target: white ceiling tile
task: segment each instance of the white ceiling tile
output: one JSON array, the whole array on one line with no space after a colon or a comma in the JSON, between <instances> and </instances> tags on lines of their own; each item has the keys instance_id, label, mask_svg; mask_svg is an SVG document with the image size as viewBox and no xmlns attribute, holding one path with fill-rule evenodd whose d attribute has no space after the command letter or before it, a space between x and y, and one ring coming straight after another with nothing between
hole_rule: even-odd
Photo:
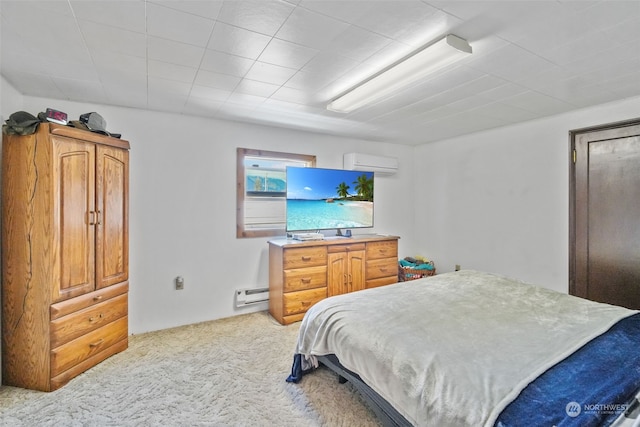
<instances>
[{"instance_id":1,"label":"white ceiling tile","mask_svg":"<svg viewBox=\"0 0 640 427\"><path fill-rule=\"evenodd\" d=\"M226 104L234 104L234 106L254 107L258 106L264 102L266 98L259 96L243 93L233 92L229 97L226 102Z\"/></svg>"},{"instance_id":2,"label":"white ceiling tile","mask_svg":"<svg viewBox=\"0 0 640 427\"><path fill-rule=\"evenodd\" d=\"M66 17L73 17L73 13L68 2L64 1L38 0L31 0L27 2L23 0L2 0L0 3L0 16L11 17L6 22L11 22L26 29L30 23L42 18L37 18L38 15L45 18L48 17L53 21L58 19L58 16Z\"/></svg>"},{"instance_id":3,"label":"white ceiling tile","mask_svg":"<svg viewBox=\"0 0 640 427\"><path fill-rule=\"evenodd\" d=\"M147 30L148 34L154 36L187 44L204 48L207 44L213 28L214 20L205 18L158 5L153 3L147 3Z\"/></svg>"},{"instance_id":4,"label":"white ceiling tile","mask_svg":"<svg viewBox=\"0 0 640 427\"><path fill-rule=\"evenodd\" d=\"M240 77L244 77L255 61L249 59L207 49L202 60L201 69Z\"/></svg>"},{"instance_id":5,"label":"white ceiling tile","mask_svg":"<svg viewBox=\"0 0 640 427\"><path fill-rule=\"evenodd\" d=\"M364 14L354 19L353 23L368 30L373 31L392 39L415 46L419 43L429 40L433 35L434 30L424 23L429 23L432 17L438 10L430 5L417 0L399 0L397 1L378 1L368 3Z\"/></svg>"},{"instance_id":6,"label":"white ceiling tile","mask_svg":"<svg viewBox=\"0 0 640 427\"><path fill-rule=\"evenodd\" d=\"M318 50L274 38L270 42L258 59L259 61L272 64L290 68L299 69L312 59L318 52Z\"/></svg>"},{"instance_id":7,"label":"white ceiling tile","mask_svg":"<svg viewBox=\"0 0 640 427\"><path fill-rule=\"evenodd\" d=\"M124 80L119 78L115 79L110 79L102 78L103 87L109 100L109 104L118 105L122 105L127 107L140 108L147 108L147 95L146 76L143 80L128 79ZM117 129L113 130L117 132Z\"/></svg>"},{"instance_id":8,"label":"white ceiling tile","mask_svg":"<svg viewBox=\"0 0 640 427\"><path fill-rule=\"evenodd\" d=\"M124 78L127 78L131 76L147 76L147 63L145 58L121 54L115 52L105 51L93 59L96 66L98 73L101 74L105 71L109 71L116 72Z\"/></svg>"},{"instance_id":9,"label":"white ceiling tile","mask_svg":"<svg viewBox=\"0 0 640 427\"><path fill-rule=\"evenodd\" d=\"M73 79L69 79L60 77L52 77L54 82L67 99L72 95L79 101L100 103L105 104L108 99L103 89L102 85L95 81L89 81Z\"/></svg>"},{"instance_id":10,"label":"white ceiling tile","mask_svg":"<svg viewBox=\"0 0 640 427\"><path fill-rule=\"evenodd\" d=\"M284 86L301 90L307 90L313 92L315 92L328 85L333 79L333 77L329 76L325 73L321 72L309 72L303 70L299 71L283 84Z\"/></svg>"},{"instance_id":11,"label":"white ceiling tile","mask_svg":"<svg viewBox=\"0 0 640 427\"><path fill-rule=\"evenodd\" d=\"M366 60L376 53L390 44L392 40L388 38L367 30L351 25L344 31L339 34L328 42L326 46L326 50L332 53L360 61Z\"/></svg>"},{"instance_id":12,"label":"white ceiling tile","mask_svg":"<svg viewBox=\"0 0 640 427\"><path fill-rule=\"evenodd\" d=\"M269 2L262 0L241 1L225 1L223 6L217 19L222 22L270 36L274 35L282 25L293 10L293 6L284 2L274 1Z\"/></svg>"},{"instance_id":13,"label":"white ceiling tile","mask_svg":"<svg viewBox=\"0 0 640 427\"><path fill-rule=\"evenodd\" d=\"M301 8L296 8L290 15L275 35L277 38L305 46L317 49L323 49L337 36L348 28L348 24L312 11Z\"/></svg>"},{"instance_id":14,"label":"white ceiling tile","mask_svg":"<svg viewBox=\"0 0 640 427\"><path fill-rule=\"evenodd\" d=\"M248 79L272 84L280 86L284 84L296 73L295 69L288 68L261 62L255 62L245 76Z\"/></svg>"},{"instance_id":15,"label":"white ceiling tile","mask_svg":"<svg viewBox=\"0 0 640 427\"><path fill-rule=\"evenodd\" d=\"M205 0L207 1L199 0L148 0L148 3L154 3L159 5L202 17L214 20L217 18L224 2L221 0Z\"/></svg>"},{"instance_id":16,"label":"white ceiling tile","mask_svg":"<svg viewBox=\"0 0 640 427\"><path fill-rule=\"evenodd\" d=\"M306 104L310 102L311 98L307 92L291 88L281 87L271 97L272 99L293 103Z\"/></svg>"},{"instance_id":17,"label":"white ceiling tile","mask_svg":"<svg viewBox=\"0 0 640 427\"><path fill-rule=\"evenodd\" d=\"M36 96L55 99L63 99L64 97L61 91L55 84L49 75L25 72L21 70L7 70L3 72L3 76L14 86L23 88L22 93L25 95Z\"/></svg>"},{"instance_id":18,"label":"white ceiling tile","mask_svg":"<svg viewBox=\"0 0 640 427\"><path fill-rule=\"evenodd\" d=\"M146 36L142 33L124 30L116 27L85 21L79 21L78 23L85 41L90 51L111 51L133 56L146 57L147 47Z\"/></svg>"},{"instance_id":19,"label":"white ceiling tile","mask_svg":"<svg viewBox=\"0 0 640 427\"><path fill-rule=\"evenodd\" d=\"M154 94L159 94L166 93L173 94L186 97L190 94L192 85L188 83L171 80L164 79L153 77L148 77L148 87L149 95Z\"/></svg>"},{"instance_id":20,"label":"white ceiling tile","mask_svg":"<svg viewBox=\"0 0 640 427\"><path fill-rule=\"evenodd\" d=\"M99 81L99 80L96 68L93 64L75 64L63 61L60 61L55 58L42 58L46 65L47 72L53 77L61 77L71 79L90 81Z\"/></svg>"},{"instance_id":21,"label":"white ceiling tile","mask_svg":"<svg viewBox=\"0 0 640 427\"><path fill-rule=\"evenodd\" d=\"M223 90L232 92L241 80L240 78L226 74L217 73L209 71L204 70L200 70L197 75L195 80L195 84Z\"/></svg>"},{"instance_id":22,"label":"white ceiling tile","mask_svg":"<svg viewBox=\"0 0 640 427\"><path fill-rule=\"evenodd\" d=\"M207 47L212 50L252 59L257 59L270 41L271 37L252 31L218 22L215 26Z\"/></svg>"},{"instance_id":23,"label":"white ceiling tile","mask_svg":"<svg viewBox=\"0 0 640 427\"><path fill-rule=\"evenodd\" d=\"M213 117L224 103L223 101L212 100L204 98L198 98L191 96L187 101L183 109L183 114L193 115L200 116L209 117Z\"/></svg>"},{"instance_id":24,"label":"white ceiling tile","mask_svg":"<svg viewBox=\"0 0 640 427\"><path fill-rule=\"evenodd\" d=\"M152 77L156 77L169 80L173 80L190 83L193 82L198 71L198 69L194 67L190 67L153 60L148 60L148 75Z\"/></svg>"},{"instance_id":25,"label":"white ceiling tile","mask_svg":"<svg viewBox=\"0 0 640 427\"><path fill-rule=\"evenodd\" d=\"M511 105L536 114L542 116L557 114L563 112L570 110L572 106L565 102L550 96L531 91L529 91L504 99L502 102L508 105Z\"/></svg>"},{"instance_id":26,"label":"white ceiling tile","mask_svg":"<svg viewBox=\"0 0 640 427\"><path fill-rule=\"evenodd\" d=\"M255 81L247 79L243 79L237 86L235 89L235 92L243 94L252 95L264 98L269 98L274 92L280 88L280 86L262 82Z\"/></svg>"},{"instance_id":27,"label":"white ceiling tile","mask_svg":"<svg viewBox=\"0 0 640 427\"><path fill-rule=\"evenodd\" d=\"M71 0L69 2L73 10L73 14L80 20L103 24L119 28L144 34L146 27L145 1L141 0L126 0L116 1L112 0L108 3L101 1Z\"/></svg>"},{"instance_id":28,"label":"white ceiling tile","mask_svg":"<svg viewBox=\"0 0 640 427\"><path fill-rule=\"evenodd\" d=\"M169 112L178 111L182 111L188 99L185 95L168 92L159 91L157 92L149 93L147 100L147 108L152 110Z\"/></svg>"},{"instance_id":29,"label":"white ceiling tile","mask_svg":"<svg viewBox=\"0 0 640 427\"><path fill-rule=\"evenodd\" d=\"M508 98L521 94L527 90L526 88L520 85L513 83L509 82L505 82L505 83L494 88L489 89L481 92L479 95L493 101L499 101L503 99Z\"/></svg>"},{"instance_id":30,"label":"white ceiling tile","mask_svg":"<svg viewBox=\"0 0 640 427\"><path fill-rule=\"evenodd\" d=\"M359 62L347 57L331 52L321 52L315 56L308 62L305 65L302 70L313 73L321 73L326 75L330 79L334 79L347 73L359 64Z\"/></svg>"},{"instance_id":31,"label":"white ceiling tile","mask_svg":"<svg viewBox=\"0 0 640 427\"><path fill-rule=\"evenodd\" d=\"M353 23L367 13L367 7L363 7L363 3L360 1L328 0L303 0L298 4L302 7L342 21L344 22Z\"/></svg>"},{"instance_id":32,"label":"white ceiling tile","mask_svg":"<svg viewBox=\"0 0 640 427\"><path fill-rule=\"evenodd\" d=\"M209 99L213 101L218 101L222 102L226 101L232 92L204 86L198 85L194 85L191 89L190 96L192 97Z\"/></svg>"},{"instance_id":33,"label":"white ceiling tile","mask_svg":"<svg viewBox=\"0 0 640 427\"><path fill-rule=\"evenodd\" d=\"M176 64L191 67L198 67L202 60L205 50L204 48L164 39L150 36L147 38L148 52L148 58L154 60Z\"/></svg>"},{"instance_id":34,"label":"white ceiling tile","mask_svg":"<svg viewBox=\"0 0 640 427\"><path fill-rule=\"evenodd\" d=\"M617 26L628 20L636 20L640 11L640 2L635 0L629 1L602 1L594 3L591 7L586 7L577 12L577 18L590 27L594 27L598 29L604 29Z\"/></svg>"}]
</instances>

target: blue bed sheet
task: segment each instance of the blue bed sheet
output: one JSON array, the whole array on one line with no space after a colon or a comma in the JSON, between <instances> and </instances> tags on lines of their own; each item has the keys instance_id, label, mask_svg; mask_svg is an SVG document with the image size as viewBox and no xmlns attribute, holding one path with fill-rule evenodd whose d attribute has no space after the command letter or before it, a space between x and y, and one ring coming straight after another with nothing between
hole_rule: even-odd
<instances>
[{"instance_id":1,"label":"blue bed sheet","mask_svg":"<svg viewBox=\"0 0 640 427\"><path fill-rule=\"evenodd\" d=\"M544 426L567 427L609 426L624 412L628 409L633 398L640 389L640 313L622 319L605 333L589 342L566 359L549 369L526 387L515 400L504 409L495 423L495 427Z\"/></svg>"}]
</instances>

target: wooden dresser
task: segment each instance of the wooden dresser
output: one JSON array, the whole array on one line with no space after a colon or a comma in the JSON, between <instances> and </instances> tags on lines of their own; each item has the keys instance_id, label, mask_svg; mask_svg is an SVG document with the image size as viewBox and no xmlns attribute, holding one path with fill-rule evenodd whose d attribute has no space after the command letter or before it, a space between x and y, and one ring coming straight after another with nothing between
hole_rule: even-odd
<instances>
[{"instance_id":1,"label":"wooden dresser","mask_svg":"<svg viewBox=\"0 0 640 427\"><path fill-rule=\"evenodd\" d=\"M331 239L316 241L297 241L289 239L281 239L269 241L269 310L271 315L282 324L288 324L301 320L310 306L327 297L364 289L396 283L398 279L398 236L363 235L350 238Z\"/></svg>"},{"instance_id":2,"label":"wooden dresser","mask_svg":"<svg viewBox=\"0 0 640 427\"><path fill-rule=\"evenodd\" d=\"M129 142L65 126L41 122L35 134L23 136L3 135L2 164L2 379L4 384L45 391L55 390L77 375L115 353L128 347L128 230Z\"/></svg>"}]
</instances>

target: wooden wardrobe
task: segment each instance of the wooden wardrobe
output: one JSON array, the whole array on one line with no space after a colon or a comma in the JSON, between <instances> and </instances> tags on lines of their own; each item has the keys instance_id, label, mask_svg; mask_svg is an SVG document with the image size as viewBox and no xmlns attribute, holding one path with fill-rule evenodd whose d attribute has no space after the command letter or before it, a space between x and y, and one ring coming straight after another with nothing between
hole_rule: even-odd
<instances>
[{"instance_id":1,"label":"wooden wardrobe","mask_svg":"<svg viewBox=\"0 0 640 427\"><path fill-rule=\"evenodd\" d=\"M61 125L41 123L34 135L3 135L2 163L2 379L4 384L45 391L55 390L79 374L128 346L128 251L129 143L123 140Z\"/></svg>"}]
</instances>

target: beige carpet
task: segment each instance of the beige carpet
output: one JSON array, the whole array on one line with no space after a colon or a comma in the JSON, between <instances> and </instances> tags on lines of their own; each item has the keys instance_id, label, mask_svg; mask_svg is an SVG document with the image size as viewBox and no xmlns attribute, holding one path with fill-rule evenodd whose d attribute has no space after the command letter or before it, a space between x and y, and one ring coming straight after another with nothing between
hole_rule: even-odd
<instances>
[{"instance_id":1,"label":"beige carpet","mask_svg":"<svg viewBox=\"0 0 640 427\"><path fill-rule=\"evenodd\" d=\"M264 311L220 320L138 335L130 337L129 349L110 358L76 378L59 390L49 393L37 392L4 386L0 388L0 426L282 426L376 426L381 425L350 384L339 384L336 375L324 368L306 376L299 385L284 382L290 371L299 323L282 327Z\"/></svg>"}]
</instances>

